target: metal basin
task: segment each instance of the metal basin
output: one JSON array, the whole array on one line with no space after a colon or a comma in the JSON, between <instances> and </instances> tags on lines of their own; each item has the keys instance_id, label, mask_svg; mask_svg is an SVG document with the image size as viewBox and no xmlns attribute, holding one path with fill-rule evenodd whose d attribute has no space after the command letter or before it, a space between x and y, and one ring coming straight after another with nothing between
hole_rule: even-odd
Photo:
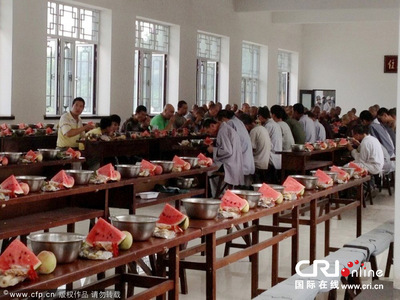
<instances>
[{"instance_id":1,"label":"metal basin","mask_svg":"<svg viewBox=\"0 0 400 300\"><path fill-rule=\"evenodd\" d=\"M152 235L154 231L158 219L157 217L141 215L120 215L118 216L111 216L110 219L112 224L116 227L121 230L128 231L132 234L133 240L138 241L144 241L149 239Z\"/></svg>"},{"instance_id":2,"label":"metal basin","mask_svg":"<svg viewBox=\"0 0 400 300\"><path fill-rule=\"evenodd\" d=\"M195 185L195 178L191 178L179 177L175 180L177 180L177 187L184 189L188 189L194 187Z\"/></svg>"},{"instance_id":3,"label":"metal basin","mask_svg":"<svg viewBox=\"0 0 400 300\"><path fill-rule=\"evenodd\" d=\"M221 200L217 199L207 198L186 198L181 200L189 218L202 219L213 219L217 216L220 206Z\"/></svg>"},{"instance_id":4,"label":"metal basin","mask_svg":"<svg viewBox=\"0 0 400 300\"><path fill-rule=\"evenodd\" d=\"M46 181L46 177L42 176L16 176L17 181L26 183L29 185L30 191L31 192L35 192L40 191L41 188L44 182L45 179Z\"/></svg>"},{"instance_id":5,"label":"metal basin","mask_svg":"<svg viewBox=\"0 0 400 300\"><path fill-rule=\"evenodd\" d=\"M28 235L28 240L30 240L33 251L36 255L44 250L50 251L54 253L59 264L70 263L76 260L78 256L81 245L85 237L84 235L73 233L47 232L49 233L37 233Z\"/></svg>"},{"instance_id":6,"label":"metal basin","mask_svg":"<svg viewBox=\"0 0 400 300\"><path fill-rule=\"evenodd\" d=\"M75 184L80 185L85 185L89 183L90 178L94 172L95 171L89 170L66 170L65 172L69 175L73 177L75 181Z\"/></svg>"},{"instance_id":7,"label":"metal basin","mask_svg":"<svg viewBox=\"0 0 400 300\"><path fill-rule=\"evenodd\" d=\"M338 167L341 169L347 172L350 176L350 178L352 178L355 171L355 168L345 167Z\"/></svg>"},{"instance_id":8,"label":"metal basin","mask_svg":"<svg viewBox=\"0 0 400 300\"><path fill-rule=\"evenodd\" d=\"M42 155L44 160L52 160L56 159L57 154L61 151L57 149L38 149L38 150Z\"/></svg>"},{"instance_id":9,"label":"metal basin","mask_svg":"<svg viewBox=\"0 0 400 300\"><path fill-rule=\"evenodd\" d=\"M324 171L322 171L332 178L333 181L336 182L338 174L336 172ZM315 171L310 171L311 175L314 176L315 176L316 171L314 170Z\"/></svg>"},{"instance_id":10,"label":"metal basin","mask_svg":"<svg viewBox=\"0 0 400 300\"><path fill-rule=\"evenodd\" d=\"M127 178L132 178L137 177L140 171L140 165L136 165L120 164L122 165L117 165L115 166L118 172L120 172L121 176Z\"/></svg>"},{"instance_id":11,"label":"metal basin","mask_svg":"<svg viewBox=\"0 0 400 300\"><path fill-rule=\"evenodd\" d=\"M248 201L249 205L250 208L254 208L258 203L262 194L258 192L254 191L246 190L231 190L231 192Z\"/></svg>"},{"instance_id":12,"label":"metal basin","mask_svg":"<svg viewBox=\"0 0 400 300\"><path fill-rule=\"evenodd\" d=\"M181 157L181 159L182 159L190 164L191 168L194 168L198 166L198 157Z\"/></svg>"},{"instance_id":13,"label":"metal basin","mask_svg":"<svg viewBox=\"0 0 400 300\"><path fill-rule=\"evenodd\" d=\"M305 175L290 175L290 177L291 177L298 181L302 184L304 185L306 190L311 190L315 189L317 185L318 177Z\"/></svg>"},{"instance_id":14,"label":"metal basin","mask_svg":"<svg viewBox=\"0 0 400 300\"><path fill-rule=\"evenodd\" d=\"M291 145L291 148L293 152L298 152L305 151L305 145L303 144L295 144Z\"/></svg>"},{"instance_id":15,"label":"metal basin","mask_svg":"<svg viewBox=\"0 0 400 300\"><path fill-rule=\"evenodd\" d=\"M2 152L0 155L3 155L7 157L10 164L14 164L17 163L20 158L22 154L22 152Z\"/></svg>"},{"instance_id":16,"label":"metal basin","mask_svg":"<svg viewBox=\"0 0 400 300\"><path fill-rule=\"evenodd\" d=\"M151 161L151 163L161 166L163 170L163 173L170 173L172 170L174 164L173 161L159 160L153 160L155 161Z\"/></svg>"}]
</instances>

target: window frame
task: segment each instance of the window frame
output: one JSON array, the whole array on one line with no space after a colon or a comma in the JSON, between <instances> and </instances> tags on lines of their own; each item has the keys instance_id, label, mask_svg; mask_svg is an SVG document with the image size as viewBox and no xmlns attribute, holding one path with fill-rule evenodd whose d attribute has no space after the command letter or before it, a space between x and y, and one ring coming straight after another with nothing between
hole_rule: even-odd
<instances>
[{"instance_id":1,"label":"window frame","mask_svg":"<svg viewBox=\"0 0 400 300\"><path fill-rule=\"evenodd\" d=\"M292 53L288 51L280 50L278 52L277 64L278 62L278 87L277 104L286 106L289 104L290 94L290 75L292 63Z\"/></svg>"},{"instance_id":2,"label":"window frame","mask_svg":"<svg viewBox=\"0 0 400 300\"><path fill-rule=\"evenodd\" d=\"M242 45L242 70L241 93L241 104L246 103L252 106L259 106L260 100L260 65L261 47L257 45L251 43L243 42ZM247 47L251 55L250 72L247 74L245 74L244 69L244 48ZM250 92L248 91L248 87L249 83L251 85ZM251 54L252 51L256 53Z\"/></svg>"}]
</instances>

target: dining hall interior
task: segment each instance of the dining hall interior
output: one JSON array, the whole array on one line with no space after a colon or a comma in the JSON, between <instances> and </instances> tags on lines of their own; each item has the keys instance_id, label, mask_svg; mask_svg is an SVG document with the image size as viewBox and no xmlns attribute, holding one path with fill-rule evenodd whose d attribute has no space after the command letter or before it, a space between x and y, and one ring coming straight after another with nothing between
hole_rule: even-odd
<instances>
[{"instance_id":1,"label":"dining hall interior","mask_svg":"<svg viewBox=\"0 0 400 300\"><path fill-rule=\"evenodd\" d=\"M396 172L396 108L400 98L398 72L400 1L396 0L279 0L0 0L0 182L12 176L42 175L48 190L41 189L15 198L0 183L0 237L3 254L16 238L32 249L34 233L73 232L86 236L101 217L108 221L119 215L140 215L158 217L168 203L184 212L189 211L182 199L223 198L227 190L253 189L251 183L283 184L287 176L307 176L318 168L327 172L332 165L344 166L357 159L350 144L359 136L367 137L375 135L357 128L341 132L344 119L356 116L364 124L375 109L374 121L383 124L380 115L391 116L392 148L388 152L390 171L372 172L364 166L365 174L327 189L306 190L298 200L278 202L250 209L247 213L205 221L190 217L188 228L184 233L171 231L171 238L160 228L163 239L153 237L148 241L134 241L130 250L120 250L119 256L106 260L79 259L71 263L58 263L54 273L3 288L1 282L7 274L0 261L0 299L8 299L10 291L72 290L76 299L78 290L99 291L134 293L147 299L166 294L172 299L365 299L400 299L400 261L393 258L400 256L399 224L400 205L395 202L400 181ZM247 173L232 184L227 178L229 166L234 177L245 168L245 161L215 164L218 133L227 130L223 124L233 118L246 123L244 103L257 110L251 123L262 124L266 105L268 120L276 117L273 106L285 108L284 115L295 118L298 104L319 121L314 109L317 105L332 121L327 125L333 134L308 143L314 149L291 150L277 149L281 165L264 181L257 181ZM356 289L335 286L324 272L311 280L301 278L299 270L311 270L314 260L331 262L340 261L340 270L382 272L357 276L336 275L338 284L363 283L365 288ZM149 120L167 114L169 103L176 115L184 104L194 123L199 109L213 120L201 120L199 128L182 126L167 131L170 116L163 125ZM59 143L60 135L67 135L59 124L80 98L85 100L79 116L81 131L71 147ZM98 176L90 184L70 186L63 181L56 188L48 183L59 170L78 169L83 168ZM111 122L114 115L119 116L120 140L103 140L103 123ZM132 117L137 121L142 105L149 122L141 132L124 127ZM142 174L129 179L117 165L139 165ZM172 172L155 175L157 162L170 161ZM116 168L106 180L95 171L110 163ZM155 200L140 199L139 194L157 190L161 195ZM196 156L201 169L180 158ZM194 178L178 192L175 188L188 177ZM378 137L383 161L387 149ZM153 167L150 171L140 164L142 158ZM212 116L213 107L220 105L220 114ZM86 137L84 133L97 127L98 131ZM186 219L171 225L175 231ZM11 153L20 153L13 164ZM338 106L341 112L328 116ZM364 264L357 270L354 261ZM27 157L29 149L34 157Z\"/></svg>"}]
</instances>

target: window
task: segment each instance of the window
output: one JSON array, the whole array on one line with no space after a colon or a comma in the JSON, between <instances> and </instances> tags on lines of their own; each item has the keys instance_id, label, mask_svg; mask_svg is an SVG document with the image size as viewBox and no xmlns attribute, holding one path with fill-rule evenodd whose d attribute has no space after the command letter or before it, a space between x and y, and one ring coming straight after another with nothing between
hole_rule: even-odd
<instances>
[{"instance_id":1,"label":"window","mask_svg":"<svg viewBox=\"0 0 400 300\"><path fill-rule=\"evenodd\" d=\"M95 114L96 69L97 48L99 37L99 19L100 15L98 11L48 1L47 30L48 37L47 44L46 98L46 115L56 115L64 113L71 104L74 97L82 97L86 103L83 114L91 115Z\"/></svg>"},{"instance_id":2,"label":"window","mask_svg":"<svg viewBox=\"0 0 400 300\"><path fill-rule=\"evenodd\" d=\"M291 66L292 56L290 52L280 51L278 53L278 104L281 105L285 106L289 104L290 77Z\"/></svg>"},{"instance_id":3,"label":"window","mask_svg":"<svg viewBox=\"0 0 400 300\"><path fill-rule=\"evenodd\" d=\"M207 103L207 101L211 101L218 102L218 67L221 57L221 38L214 36L201 33L198 33L197 38L197 59L197 99L196 103L200 106Z\"/></svg>"},{"instance_id":4,"label":"window","mask_svg":"<svg viewBox=\"0 0 400 300\"><path fill-rule=\"evenodd\" d=\"M141 105L146 106L151 114L157 114L162 112L166 99L166 91L167 57L169 49L169 26L163 25L141 20L136 20L135 63L134 102L136 106Z\"/></svg>"},{"instance_id":5,"label":"window","mask_svg":"<svg viewBox=\"0 0 400 300\"><path fill-rule=\"evenodd\" d=\"M242 71L241 94L241 103L247 103L251 106L259 106L259 85L260 51L260 46L255 45L246 43L243 43L242 48Z\"/></svg>"}]
</instances>

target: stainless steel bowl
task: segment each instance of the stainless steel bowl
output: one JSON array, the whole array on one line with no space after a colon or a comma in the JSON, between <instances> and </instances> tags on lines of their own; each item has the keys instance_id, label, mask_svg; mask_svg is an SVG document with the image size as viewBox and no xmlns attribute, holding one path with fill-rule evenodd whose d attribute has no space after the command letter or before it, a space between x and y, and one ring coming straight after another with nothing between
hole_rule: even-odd
<instances>
[{"instance_id":1,"label":"stainless steel bowl","mask_svg":"<svg viewBox=\"0 0 400 300\"><path fill-rule=\"evenodd\" d=\"M13 131L17 136L21 137L25 135L25 130L23 129L14 129Z\"/></svg>"},{"instance_id":2,"label":"stainless steel bowl","mask_svg":"<svg viewBox=\"0 0 400 300\"><path fill-rule=\"evenodd\" d=\"M198 166L198 157L181 157L181 159L182 159L190 164L191 168L194 168Z\"/></svg>"},{"instance_id":3,"label":"stainless steel bowl","mask_svg":"<svg viewBox=\"0 0 400 300\"><path fill-rule=\"evenodd\" d=\"M254 191L246 190L231 190L231 192L248 201L249 205L250 208L254 208L258 203L262 194L258 192Z\"/></svg>"},{"instance_id":4,"label":"stainless steel bowl","mask_svg":"<svg viewBox=\"0 0 400 300\"><path fill-rule=\"evenodd\" d=\"M304 185L306 190L310 190L315 189L317 185L318 177L305 175L291 175L289 176L298 181L302 184Z\"/></svg>"},{"instance_id":5,"label":"stainless steel bowl","mask_svg":"<svg viewBox=\"0 0 400 300\"><path fill-rule=\"evenodd\" d=\"M17 163L23 153L21 152L2 152L0 154L6 156L8 158L8 162L11 164L13 164Z\"/></svg>"},{"instance_id":6,"label":"stainless steel bowl","mask_svg":"<svg viewBox=\"0 0 400 300\"><path fill-rule=\"evenodd\" d=\"M38 153L39 152L43 155L43 159L46 160L52 160L56 159L57 154L61 151L57 149L38 149Z\"/></svg>"},{"instance_id":7,"label":"stainless steel bowl","mask_svg":"<svg viewBox=\"0 0 400 300\"><path fill-rule=\"evenodd\" d=\"M339 168L347 172L350 176L350 178L352 178L355 171L355 168L345 167L341 167Z\"/></svg>"},{"instance_id":8,"label":"stainless steel bowl","mask_svg":"<svg viewBox=\"0 0 400 300\"><path fill-rule=\"evenodd\" d=\"M202 144L203 140L201 139L192 139L190 140L193 146L200 146L198 145Z\"/></svg>"},{"instance_id":9,"label":"stainless steel bowl","mask_svg":"<svg viewBox=\"0 0 400 300\"><path fill-rule=\"evenodd\" d=\"M186 198L181 200L189 218L202 219L213 219L217 216L221 202L222 201L218 199L206 198Z\"/></svg>"},{"instance_id":10,"label":"stainless steel bowl","mask_svg":"<svg viewBox=\"0 0 400 300\"><path fill-rule=\"evenodd\" d=\"M322 171L332 178L333 181L336 182L338 174L336 172L324 171ZM315 171L310 171L311 175L314 176L315 176L316 171L314 170Z\"/></svg>"},{"instance_id":11,"label":"stainless steel bowl","mask_svg":"<svg viewBox=\"0 0 400 300\"><path fill-rule=\"evenodd\" d=\"M35 192L40 191L41 188L44 182L45 179L46 181L46 177L42 176L16 176L16 179L21 182L27 183L29 185L30 191L31 192Z\"/></svg>"},{"instance_id":12,"label":"stainless steel bowl","mask_svg":"<svg viewBox=\"0 0 400 300\"><path fill-rule=\"evenodd\" d=\"M85 185L89 183L90 178L94 172L95 171L89 170L66 170L65 172L69 175L73 177L75 181L75 184L80 185Z\"/></svg>"},{"instance_id":13,"label":"stainless steel bowl","mask_svg":"<svg viewBox=\"0 0 400 300\"><path fill-rule=\"evenodd\" d=\"M28 235L28 240L30 240L33 251L36 255L45 250L53 252L56 257L58 264L70 263L76 260L78 256L81 245L85 237L84 235L73 233L48 232L46 233L37 233Z\"/></svg>"},{"instance_id":14,"label":"stainless steel bowl","mask_svg":"<svg viewBox=\"0 0 400 300\"><path fill-rule=\"evenodd\" d=\"M111 216L110 219L114 226L121 230L128 231L132 234L133 240L138 241L144 241L149 239L152 235L154 231L158 219L157 217L141 215L121 215L117 216Z\"/></svg>"},{"instance_id":15,"label":"stainless steel bowl","mask_svg":"<svg viewBox=\"0 0 400 300\"><path fill-rule=\"evenodd\" d=\"M175 180L177 181L177 187L184 189L188 189L194 187L194 182L195 178L191 178L179 177Z\"/></svg>"},{"instance_id":16,"label":"stainless steel bowl","mask_svg":"<svg viewBox=\"0 0 400 300\"><path fill-rule=\"evenodd\" d=\"M295 144L291 145L291 148L293 152L298 152L305 151L305 145L303 144Z\"/></svg>"},{"instance_id":17,"label":"stainless steel bowl","mask_svg":"<svg viewBox=\"0 0 400 300\"><path fill-rule=\"evenodd\" d=\"M171 172L174 165L173 161L159 160L153 160L155 161L151 161L151 163L161 166L163 170L163 173L169 173Z\"/></svg>"},{"instance_id":18,"label":"stainless steel bowl","mask_svg":"<svg viewBox=\"0 0 400 300\"><path fill-rule=\"evenodd\" d=\"M122 164L120 165L115 165L116 168L119 173L120 171L121 176L127 178L133 178L138 176L140 172L140 165L132 165L126 164Z\"/></svg>"}]
</instances>

